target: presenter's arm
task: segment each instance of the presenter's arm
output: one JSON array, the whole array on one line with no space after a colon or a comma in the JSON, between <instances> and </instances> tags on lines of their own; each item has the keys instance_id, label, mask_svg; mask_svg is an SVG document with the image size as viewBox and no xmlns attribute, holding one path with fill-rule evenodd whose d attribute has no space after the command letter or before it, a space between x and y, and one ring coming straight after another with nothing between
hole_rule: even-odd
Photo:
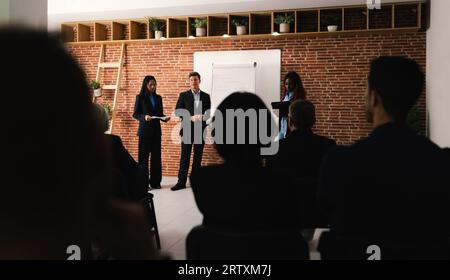
<instances>
[{"instance_id":1,"label":"presenter's arm","mask_svg":"<svg viewBox=\"0 0 450 280\"><path fill-rule=\"evenodd\" d=\"M207 104L204 104L205 108L204 114L203 118L205 121L210 119L211 116L210 115L211 104L210 95L207 95L206 101L205 103Z\"/></svg>"},{"instance_id":2,"label":"presenter's arm","mask_svg":"<svg viewBox=\"0 0 450 280\"><path fill-rule=\"evenodd\" d=\"M133 117L134 118L137 120L142 121L146 121L145 116L142 112L141 110L142 106L140 106L140 97L141 96L137 95L135 100L135 104L134 108Z\"/></svg>"}]
</instances>

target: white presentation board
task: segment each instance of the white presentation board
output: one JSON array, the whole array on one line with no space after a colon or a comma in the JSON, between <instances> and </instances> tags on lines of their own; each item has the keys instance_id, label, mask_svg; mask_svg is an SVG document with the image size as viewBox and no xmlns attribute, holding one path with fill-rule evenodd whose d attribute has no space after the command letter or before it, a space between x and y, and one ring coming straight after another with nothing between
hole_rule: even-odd
<instances>
[{"instance_id":1,"label":"white presentation board","mask_svg":"<svg viewBox=\"0 0 450 280\"><path fill-rule=\"evenodd\" d=\"M257 94L265 103L268 108L271 109L270 102L279 101L280 92L281 50L249 50L247 51L231 51L197 52L194 53L194 71L200 72L201 78L201 89L211 95L211 105L213 113L215 109L226 96L236 91L248 91Z\"/></svg>"}]
</instances>

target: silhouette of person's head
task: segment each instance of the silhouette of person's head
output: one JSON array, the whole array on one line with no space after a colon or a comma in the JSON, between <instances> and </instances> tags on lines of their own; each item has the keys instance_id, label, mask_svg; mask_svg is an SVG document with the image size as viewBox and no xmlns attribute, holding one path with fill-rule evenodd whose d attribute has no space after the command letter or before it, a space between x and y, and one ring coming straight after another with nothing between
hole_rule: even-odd
<instances>
[{"instance_id":1,"label":"silhouette of person's head","mask_svg":"<svg viewBox=\"0 0 450 280\"><path fill-rule=\"evenodd\" d=\"M103 133L95 123L92 102L85 76L78 65L57 38L44 32L16 28L0 29L0 45L2 76L2 102L4 106L0 112L3 121L2 162L2 191L0 197L0 225L3 237L0 243L0 258L67 258L66 248L70 245L76 245L85 249L82 254L86 253L88 248L83 247L89 224L87 217L94 219L95 207L102 207L104 198L108 197L106 155L103 149Z\"/></svg>"},{"instance_id":2,"label":"silhouette of person's head","mask_svg":"<svg viewBox=\"0 0 450 280\"><path fill-rule=\"evenodd\" d=\"M366 96L366 113L368 121L376 125L383 122L390 121L401 122L405 121L410 110L417 101L421 94L424 87L425 76L417 62L408 58L395 56L385 56L374 59L370 65L370 72L368 78L368 88Z\"/></svg>"},{"instance_id":3,"label":"silhouette of person's head","mask_svg":"<svg viewBox=\"0 0 450 280\"><path fill-rule=\"evenodd\" d=\"M226 161L233 160L258 160L261 156L261 148L268 144L265 140L271 137L271 129L275 125L269 110L261 99L257 95L246 92L235 92L224 99L218 107L214 117L214 123L216 126L220 125L222 129L218 129L214 128L213 135L215 138L215 145L218 152ZM221 114L221 119L216 115ZM222 133L222 137L220 137L218 133ZM218 139L223 140L219 143Z\"/></svg>"},{"instance_id":4,"label":"silhouette of person's head","mask_svg":"<svg viewBox=\"0 0 450 280\"><path fill-rule=\"evenodd\" d=\"M292 93L296 94L297 98L304 99L306 98L306 91L303 85L303 83L300 76L297 72L293 71L292 71L290 72L289 72L285 75L284 80L285 91L294 92Z\"/></svg>"},{"instance_id":5,"label":"silhouette of person's head","mask_svg":"<svg viewBox=\"0 0 450 280\"><path fill-rule=\"evenodd\" d=\"M311 102L303 100L297 100L290 105L289 110L289 123L291 131L298 129L300 130L311 129L314 125L316 120L315 111L315 106Z\"/></svg>"}]
</instances>

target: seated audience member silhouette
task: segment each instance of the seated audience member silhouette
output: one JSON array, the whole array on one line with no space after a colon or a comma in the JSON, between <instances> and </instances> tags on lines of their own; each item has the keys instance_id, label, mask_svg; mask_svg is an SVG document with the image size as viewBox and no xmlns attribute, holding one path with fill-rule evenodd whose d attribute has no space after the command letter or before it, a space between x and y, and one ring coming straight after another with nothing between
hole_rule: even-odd
<instances>
[{"instance_id":1,"label":"seated audience member silhouette","mask_svg":"<svg viewBox=\"0 0 450 280\"><path fill-rule=\"evenodd\" d=\"M284 176L292 178L297 186L297 193L298 203L301 208L302 216L302 224L308 228L313 229L318 227L317 206L317 184L319 171L322 160L327 151L332 147L336 145L335 141L316 134L312 131L316 119L315 114L315 107L310 101L298 100L289 105L289 116L288 120L290 133L285 139L280 140L278 153L274 156L268 159L268 167L277 170ZM313 237L314 230L306 230L302 232L307 240L311 240Z\"/></svg>"},{"instance_id":2,"label":"seated audience member silhouette","mask_svg":"<svg viewBox=\"0 0 450 280\"><path fill-rule=\"evenodd\" d=\"M300 221L298 207L290 194L293 189L289 181L263 167L261 153L262 144L258 135L252 135L258 138L258 141L252 142L250 132L257 133L261 132L259 128L267 125L268 129L266 131L270 132L270 126L273 122L269 111L260 98L254 94L241 92L231 94L218 106L214 119L213 125L215 141L215 147L226 163L220 165L203 167L192 173L191 180L197 206L204 216L203 225L223 227L235 229L262 229L267 230L285 228L300 228ZM249 128L249 118L239 119L234 116L235 112L240 109L247 113L255 109L257 118L252 125L258 131ZM262 123L261 115L258 114L259 110L264 110L267 123ZM239 132L244 134L237 135L237 128L239 124L245 124L245 129ZM223 133L223 144L217 141L219 132ZM238 137L246 140L236 145ZM234 135L230 135L230 127L234 129ZM218 118L216 114L221 114L223 118ZM220 126L224 127L222 131L218 130Z\"/></svg>"},{"instance_id":3,"label":"seated audience member silhouette","mask_svg":"<svg viewBox=\"0 0 450 280\"><path fill-rule=\"evenodd\" d=\"M420 96L424 87L424 75L420 67L415 61L401 57L381 57L371 61L366 98L366 111L369 122L373 124L374 129L370 135L349 147L339 147L331 150L325 158L321 170L319 188L319 202L324 213L328 218L333 233L350 236L360 236L405 241L409 239L426 241L449 238L450 194L448 168L450 164L445 158L443 150L426 138L415 133L405 122L408 113Z\"/></svg>"},{"instance_id":4,"label":"seated audience member silhouette","mask_svg":"<svg viewBox=\"0 0 450 280\"><path fill-rule=\"evenodd\" d=\"M336 146L335 141L319 135L315 134L312 130L316 120L315 113L315 107L311 102L307 101L297 100L290 105L288 122L291 133L284 139L280 140L278 153L268 160L268 165L273 168L278 169L287 176L293 176L299 178L305 178L317 180L321 163L324 156L330 147Z\"/></svg>"},{"instance_id":5,"label":"seated audience member silhouette","mask_svg":"<svg viewBox=\"0 0 450 280\"><path fill-rule=\"evenodd\" d=\"M110 169L104 143L103 132L98 129L86 79L80 68L58 40L44 32L13 28L3 29L0 34L3 73L1 77L4 108L0 112L3 123L2 184L2 193L0 197L0 259L67 259L71 257L85 259L92 258L91 244L95 243L117 258L153 258L157 255L145 224L145 210L134 205L118 202L112 198L110 188Z\"/></svg>"},{"instance_id":6,"label":"seated audience member silhouette","mask_svg":"<svg viewBox=\"0 0 450 280\"><path fill-rule=\"evenodd\" d=\"M145 168L141 168L125 148L120 137L116 135L109 134L105 134L106 146L110 154L114 176L114 191L119 198L132 201L138 201L143 200L148 190L148 176L145 171ZM107 112L100 104L94 104L97 117L99 124L104 132L108 131L109 127L109 117Z\"/></svg>"}]
</instances>

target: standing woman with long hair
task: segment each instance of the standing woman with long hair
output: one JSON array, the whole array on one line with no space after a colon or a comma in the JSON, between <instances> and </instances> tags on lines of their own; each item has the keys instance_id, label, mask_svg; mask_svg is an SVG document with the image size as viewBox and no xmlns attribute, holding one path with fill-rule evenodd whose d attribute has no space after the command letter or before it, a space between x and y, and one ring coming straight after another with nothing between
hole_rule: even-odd
<instances>
[{"instance_id":1,"label":"standing woman with long hair","mask_svg":"<svg viewBox=\"0 0 450 280\"><path fill-rule=\"evenodd\" d=\"M296 71L291 71L286 74L284 78L284 85L285 89L281 97L281 102L288 102L292 103L298 99L302 100L306 100L306 91L304 88L300 75ZM278 138L280 140L285 138L289 134L288 119L288 111L284 112L280 112L280 130Z\"/></svg>"},{"instance_id":2,"label":"standing woman with long hair","mask_svg":"<svg viewBox=\"0 0 450 280\"><path fill-rule=\"evenodd\" d=\"M146 76L143 81L140 94L136 96L134 111L133 116L139 123L138 135L139 137L138 160L139 164L145 167L147 172L149 171L149 156L150 158L150 177L149 179L151 188L157 189L161 188L162 173L161 152L161 134L162 136L160 121L166 122L170 120L170 117L166 117L163 112L163 106L162 97L156 93L157 83L155 77L151 76Z\"/></svg>"}]
</instances>

